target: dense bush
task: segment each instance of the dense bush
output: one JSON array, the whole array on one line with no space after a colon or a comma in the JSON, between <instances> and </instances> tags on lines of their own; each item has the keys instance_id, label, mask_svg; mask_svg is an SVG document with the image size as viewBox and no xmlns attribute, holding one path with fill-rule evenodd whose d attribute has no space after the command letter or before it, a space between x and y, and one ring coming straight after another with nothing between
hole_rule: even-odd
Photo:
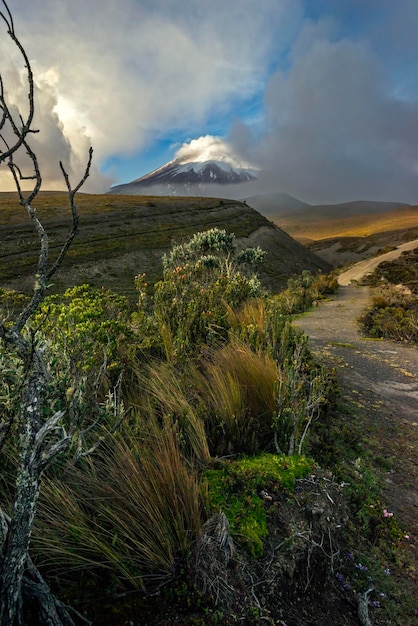
<instances>
[{"instance_id":1,"label":"dense bush","mask_svg":"<svg viewBox=\"0 0 418 626\"><path fill-rule=\"evenodd\" d=\"M128 302L126 298L104 288L100 289L84 284L70 288L62 295L55 295L47 297L38 311L34 319L33 326L42 328L42 330L62 353L71 356L71 362L74 369L86 371L90 369L96 371L104 365L108 371L113 367L118 368L119 347L133 337L128 323L129 317Z\"/></svg>"},{"instance_id":2,"label":"dense bush","mask_svg":"<svg viewBox=\"0 0 418 626\"><path fill-rule=\"evenodd\" d=\"M418 298L413 296L409 293L391 286L382 286L376 290L372 298L371 307L370 305L358 320L364 332L370 337L387 338L397 341L404 340L413 343L418 343Z\"/></svg>"},{"instance_id":3,"label":"dense bush","mask_svg":"<svg viewBox=\"0 0 418 626\"><path fill-rule=\"evenodd\" d=\"M288 287L277 295L277 301L283 313L287 315L291 315L304 311L326 295L335 293L338 287L338 281L334 276L318 274L317 276L312 275L309 270L304 270L300 276L294 276L288 280Z\"/></svg>"},{"instance_id":4,"label":"dense bush","mask_svg":"<svg viewBox=\"0 0 418 626\"><path fill-rule=\"evenodd\" d=\"M418 294L418 249L403 252L399 257L393 260L381 262L374 271L365 278L364 282L369 285L375 287L383 284L403 285L413 293Z\"/></svg>"}]
</instances>

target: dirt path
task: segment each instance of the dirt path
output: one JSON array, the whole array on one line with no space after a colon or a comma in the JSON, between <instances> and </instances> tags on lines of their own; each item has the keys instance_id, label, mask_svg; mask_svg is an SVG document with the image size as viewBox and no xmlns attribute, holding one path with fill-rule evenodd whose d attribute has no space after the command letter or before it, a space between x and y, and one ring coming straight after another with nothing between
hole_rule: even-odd
<instances>
[{"instance_id":1,"label":"dirt path","mask_svg":"<svg viewBox=\"0 0 418 626\"><path fill-rule=\"evenodd\" d=\"M418 567L418 363L418 348L384 340L369 340L360 335L355 321L369 301L369 291L368 287L342 286L335 296L295 322L308 334L310 347L322 362L337 368L337 375L341 390L341 398L349 410L347 415L354 415L360 420L367 444L374 454L383 458L390 468L387 473L384 497L385 506L399 517L402 526L410 537L409 544Z\"/></svg>"},{"instance_id":2,"label":"dirt path","mask_svg":"<svg viewBox=\"0 0 418 626\"><path fill-rule=\"evenodd\" d=\"M351 281L358 281L366 274L373 271L378 265L384 261L389 261L394 259L401 255L405 251L414 250L418 245L418 240L414 240L398 246L396 249L379 256L356 263L355 265L339 275L338 280L340 285L346 286L350 285Z\"/></svg>"}]
</instances>

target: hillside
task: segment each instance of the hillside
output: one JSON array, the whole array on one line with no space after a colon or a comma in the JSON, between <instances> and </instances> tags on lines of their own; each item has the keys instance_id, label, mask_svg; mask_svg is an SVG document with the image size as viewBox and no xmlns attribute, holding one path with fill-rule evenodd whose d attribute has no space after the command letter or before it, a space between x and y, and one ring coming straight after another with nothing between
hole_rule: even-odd
<instances>
[{"instance_id":1,"label":"hillside","mask_svg":"<svg viewBox=\"0 0 418 626\"><path fill-rule=\"evenodd\" d=\"M379 232L366 237L338 237L320 240L306 244L312 251L335 267L339 267L367 259L375 255L379 255L385 250L394 246L398 246L418 238L418 227Z\"/></svg>"},{"instance_id":2,"label":"hillside","mask_svg":"<svg viewBox=\"0 0 418 626\"><path fill-rule=\"evenodd\" d=\"M377 233L409 228L418 227L418 206L410 206L376 212L367 210L361 213L349 211L346 205L327 205L323 207L312 207L305 211L300 211L296 214L287 214L271 218L274 222L300 241L315 241L329 238L354 237L365 237ZM340 212L335 208L341 206Z\"/></svg>"},{"instance_id":3,"label":"hillside","mask_svg":"<svg viewBox=\"0 0 418 626\"><path fill-rule=\"evenodd\" d=\"M265 285L276 290L286 283L288 277L305 269L316 271L329 269L329 265L292 238L252 208L241 202L206 198L120 196L80 194L77 198L80 216L79 231L53 287L54 291L60 291L74 284L87 282L93 285L108 287L135 299L133 280L136 274L146 273L150 282L157 280L162 274L161 256L176 242L180 242L192 234L214 227L223 228L237 236L239 246L259 246L268 252L261 277ZM24 212L10 194L0 194L0 232L1 236L0 277L2 286L22 290L30 290L37 261L38 242ZM45 192L37 199L37 211L49 235L51 260L64 240L69 230L69 213L65 195Z\"/></svg>"},{"instance_id":4,"label":"hillside","mask_svg":"<svg viewBox=\"0 0 418 626\"><path fill-rule=\"evenodd\" d=\"M371 203L353 202L339 205L324 205L273 217L273 221L292 236L334 267L341 266L371 257L387 247L399 245L417 238L418 234L418 206L402 206L394 209L392 203Z\"/></svg>"}]
</instances>

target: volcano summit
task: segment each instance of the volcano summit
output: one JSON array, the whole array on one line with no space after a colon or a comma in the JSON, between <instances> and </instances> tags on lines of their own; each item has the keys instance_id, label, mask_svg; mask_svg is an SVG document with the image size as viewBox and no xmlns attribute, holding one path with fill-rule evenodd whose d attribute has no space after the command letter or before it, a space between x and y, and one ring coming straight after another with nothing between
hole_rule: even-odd
<instances>
[{"instance_id":1,"label":"volcano summit","mask_svg":"<svg viewBox=\"0 0 418 626\"><path fill-rule=\"evenodd\" d=\"M238 160L232 153L224 152L205 152L194 154L192 159L188 159L181 155L159 168L143 176L128 183L115 186L110 189L108 193L113 194L175 196L204 196L237 198L244 196L248 189L243 190L242 185L257 180L258 170ZM228 186L227 191L224 186Z\"/></svg>"}]
</instances>

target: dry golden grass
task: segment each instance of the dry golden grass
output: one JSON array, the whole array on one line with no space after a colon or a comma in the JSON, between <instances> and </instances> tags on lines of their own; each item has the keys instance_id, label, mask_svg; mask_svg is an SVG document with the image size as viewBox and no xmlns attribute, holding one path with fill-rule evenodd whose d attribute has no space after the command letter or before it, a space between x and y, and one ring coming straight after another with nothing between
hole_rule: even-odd
<instances>
[{"instance_id":1,"label":"dry golden grass","mask_svg":"<svg viewBox=\"0 0 418 626\"><path fill-rule=\"evenodd\" d=\"M163 429L155 422L144 431L142 436L126 440L114 439L83 468L69 467L63 480L45 481L33 541L40 560L52 571L69 573L74 570L109 572L120 587L126 584L138 588L158 585L173 577L176 558L187 553L191 543L199 535L201 524L200 497L200 480L182 455L175 429Z\"/></svg>"},{"instance_id":2,"label":"dry golden grass","mask_svg":"<svg viewBox=\"0 0 418 626\"><path fill-rule=\"evenodd\" d=\"M140 384L144 392L144 406L149 419L152 420L155 414L159 415L162 421L168 424L176 425L189 455L201 462L206 462L210 457L204 423L202 419L196 412L191 399L187 397L186 386L180 372L169 364L156 362L151 365L146 373L139 373ZM191 367L188 374L193 379L194 373Z\"/></svg>"},{"instance_id":3,"label":"dry golden grass","mask_svg":"<svg viewBox=\"0 0 418 626\"><path fill-rule=\"evenodd\" d=\"M296 215L273 218L273 222L299 241L314 240L343 237L364 237L381 232L418 227L418 206L413 206L376 214L370 214L347 217L324 218L320 213L313 213L311 217L306 213Z\"/></svg>"},{"instance_id":4,"label":"dry golden grass","mask_svg":"<svg viewBox=\"0 0 418 626\"><path fill-rule=\"evenodd\" d=\"M252 444L256 447L271 436L271 427L273 415L277 407L277 390L280 371L276 361L267 354L255 351L239 339L233 338L227 345L212 353L210 357L202 362L203 371L200 384L209 412L219 424L231 450L243 450L251 451ZM207 426L210 433L213 424L209 422Z\"/></svg>"}]
</instances>

